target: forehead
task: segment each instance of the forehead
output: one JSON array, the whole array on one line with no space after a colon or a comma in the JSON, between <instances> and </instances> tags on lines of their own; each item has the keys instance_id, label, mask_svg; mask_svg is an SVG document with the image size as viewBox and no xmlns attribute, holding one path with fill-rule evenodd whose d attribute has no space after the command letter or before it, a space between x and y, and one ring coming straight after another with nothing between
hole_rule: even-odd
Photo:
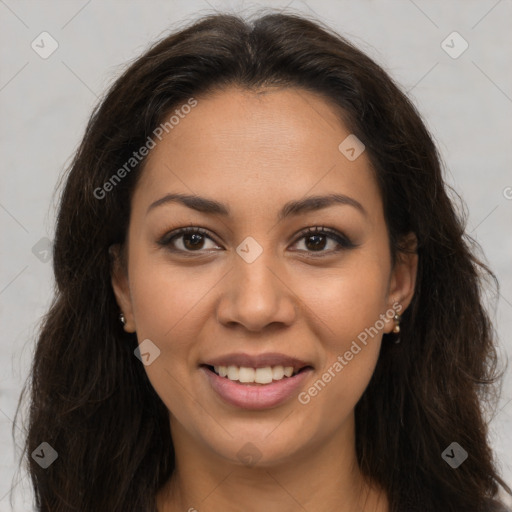
<instances>
[{"instance_id":1,"label":"forehead","mask_svg":"<svg viewBox=\"0 0 512 512\"><path fill-rule=\"evenodd\" d=\"M256 92L231 87L197 99L197 105L180 118L150 153L134 196L134 205L146 206L170 191L213 197L223 202L240 206L257 214L267 210L271 204L279 205L290 200L312 195L336 192L354 196L360 201L368 203L368 210L381 208L380 197L370 163L365 152L351 162L340 150L338 146L352 134L341 120L337 107L321 96L301 89L267 89Z\"/></svg>"}]
</instances>

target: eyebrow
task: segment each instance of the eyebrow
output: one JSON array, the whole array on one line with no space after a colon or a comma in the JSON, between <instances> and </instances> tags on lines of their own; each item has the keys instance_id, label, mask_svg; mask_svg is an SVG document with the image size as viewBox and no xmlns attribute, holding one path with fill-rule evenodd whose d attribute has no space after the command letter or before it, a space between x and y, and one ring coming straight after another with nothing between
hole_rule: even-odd
<instances>
[{"instance_id":1,"label":"eyebrow","mask_svg":"<svg viewBox=\"0 0 512 512\"><path fill-rule=\"evenodd\" d=\"M278 222L290 216L296 216L307 212L320 210L337 204L352 206L365 216L368 215L361 203L354 199L343 194L331 194L325 195L309 196L303 199L290 201L285 204L278 215ZM181 204L189 208L200 212L215 215L230 216L230 208L226 205L215 200L196 195L192 195L175 193L169 193L154 202L148 207L147 214L156 207L166 204L173 203Z\"/></svg>"}]
</instances>

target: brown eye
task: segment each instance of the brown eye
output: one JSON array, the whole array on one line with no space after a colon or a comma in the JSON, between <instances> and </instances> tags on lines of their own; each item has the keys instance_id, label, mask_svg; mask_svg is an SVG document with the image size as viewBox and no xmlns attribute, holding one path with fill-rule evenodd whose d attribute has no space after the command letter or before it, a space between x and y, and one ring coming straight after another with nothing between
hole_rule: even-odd
<instances>
[{"instance_id":1,"label":"brown eye","mask_svg":"<svg viewBox=\"0 0 512 512\"><path fill-rule=\"evenodd\" d=\"M323 234L315 234L304 237L305 241L305 245L309 250L316 251L322 251L326 247L329 237Z\"/></svg>"},{"instance_id":2,"label":"brown eye","mask_svg":"<svg viewBox=\"0 0 512 512\"><path fill-rule=\"evenodd\" d=\"M183 245L188 249L201 249L204 244L204 235L196 233L188 233L181 235L183 241Z\"/></svg>"},{"instance_id":3,"label":"brown eye","mask_svg":"<svg viewBox=\"0 0 512 512\"><path fill-rule=\"evenodd\" d=\"M301 232L300 237L297 242L304 239L305 241L306 252L315 253L319 253L319 256L328 255L344 249L349 249L357 246L349 239L349 238L335 230L323 227L317 227L313 228L309 228L306 230ZM328 246L329 241L334 242L330 245L334 247L330 250L323 250Z\"/></svg>"},{"instance_id":4,"label":"brown eye","mask_svg":"<svg viewBox=\"0 0 512 512\"><path fill-rule=\"evenodd\" d=\"M202 250L206 250L204 246L206 239L213 241L211 237L207 235L207 231L201 228L187 227L170 233L166 235L158 242L159 244L177 252L198 252ZM176 247L176 242L180 242L178 244Z\"/></svg>"}]
</instances>

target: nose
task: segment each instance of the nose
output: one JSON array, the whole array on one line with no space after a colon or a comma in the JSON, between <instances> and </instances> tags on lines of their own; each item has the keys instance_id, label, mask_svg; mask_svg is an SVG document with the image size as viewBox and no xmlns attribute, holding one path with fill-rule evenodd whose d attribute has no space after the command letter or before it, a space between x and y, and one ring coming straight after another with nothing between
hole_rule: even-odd
<instances>
[{"instance_id":1,"label":"nose","mask_svg":"<svg viewBox=\"0 0 512 512\"><path fill-rule=\"evenodd\" d=\"M271 251L264 251L259 257L250 264L236 254L232 271L228 273L223 281L223 291L221 299L218 305L217 317L219 322L226 326L240 325L249 331L255 332L263 330L272 324L281 324L281 327L291 325L295 320L298 309L298 298L286 278L283 269L268 255Z\"/></svg>"}]
</instances>

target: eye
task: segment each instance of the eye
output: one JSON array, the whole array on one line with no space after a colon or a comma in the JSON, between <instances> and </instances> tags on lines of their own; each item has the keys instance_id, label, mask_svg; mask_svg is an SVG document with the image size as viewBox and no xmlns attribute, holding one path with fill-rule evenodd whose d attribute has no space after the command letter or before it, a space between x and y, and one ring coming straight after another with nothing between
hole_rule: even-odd
<instances>
[{"instance_id":1,"label":"eye","mask_svg":"<svg viewBox=\"0 0 512 512\"><path fill-rule=\"evenodd\" d=\"M334 229L323 227L316 227L303 230L294 245L303 239L305 240L304 246L307 248L298 252L307 252L309 256L318 257L338 252L344 249L349 249L357 246L348 237ZM206 239L215 242L209 235L207 230L197 227L186 227L171 232L165 235L158 242L158 244L165 247L174 252L188 253L199 252L205 249L204 244ZM324 250L329 240L333 243L334 248L327 251Z\"/></svg>"},{"instance_id":2,"label":"eye","mask_svg":"<svg viewBox=\"0 0 512 512\"><path fill-rule=\"evenodd\" d=\"M300 236L296 243L304 239L304 245L309 256L320 257L341 251L342 250L357 247L348 237L334 229L323 227L316 227L314 228L308 228L300 232ZM328 240L332 241L335 248L327 251L323 250L328 244Z\"/></svg>"},{"instance_id":3,"label":"eye","mask_svg":"<svg viewBox=\"0 0 512 512\"><path fill-rule=\"evenodd\" d=\"M205 237L212 241L214 240L207 234L208 232L202 228L194 227L186 227L172 232L165 235L162 239L158 241L158 244L166 247L175 252L197 252L204 249L204 246L203 248ZM176 247L174 243L176 240L181 242L177 244L182 247Z\"/></svg>"}]
</instances>

